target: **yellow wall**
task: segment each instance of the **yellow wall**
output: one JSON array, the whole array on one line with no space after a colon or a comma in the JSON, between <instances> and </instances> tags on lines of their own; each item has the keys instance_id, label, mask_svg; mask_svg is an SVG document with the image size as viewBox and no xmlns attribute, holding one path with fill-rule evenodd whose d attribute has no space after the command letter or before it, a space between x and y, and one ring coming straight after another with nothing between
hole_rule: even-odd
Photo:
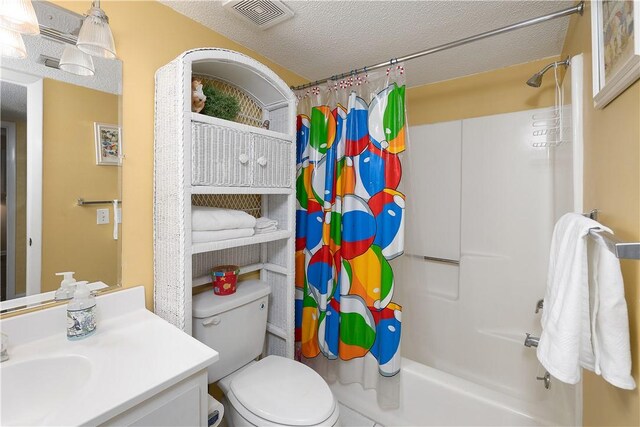
<instances>
[{"instance_id":1,"label":"yellow wall","mask_svg":"<svg viewBox=\"0 0 640 427\"><path fill-rule=\"evenodd\" d=\"M636 82L603 110L593 109L592 90L590 11L589 6L582 17L576 16L572 17L561 57L583 52L585 66L584 79L584 148L585 162L584 166L585 212L596 207L600 210L600 221L613 229L620 238L627 241L640 241L640 82ZM611 386L600 377L587 373L584 380L584 425L640 425L639 391L624 391ZM621 261L630 318L634 380L639 384L640 344L638 335L640 328L640 264L637 260Z\"/></svg>"},{"instance_id":2,"label":"yellow wall","mask_svg":"<svg viewBox=\"0 0 640 427\"><path fill-rule=\"evenodd\" d=\"M532 75L546 65L558 59L557 56L456 79L407 89L407 110L409 126L463 119L546 107L554 105L554 90L552 84L544 84L538 89L529 87L525 83Z\"/></svg>"},{"instance_id":3,"label":"yellow wall","mask_svg":"<svg viewBox=\"0 0 640 427\"><path fill-rule=\"evenodd\" d=\"M118 56L123 62L123 141L126 158L123 165L123 207L122 278L124 286L144 285L146 289L146 304L151 309L153 305L153 143L154 115L154 77L155 71L188 49L202 47L222 47L242 52L255 58L272 69L289 84L304 84L304 79L241 45L189 19L156 1L102 1L102 7L109 17L115 40ZM85 13L90 2L71 2L54 0L54 3L78 13Z\"/></svg>"},{"instance_id":4,"label":"yellow wall","mask_svg":"<svg viewBox=\"0 0 640 427\"><path fill-rule=\"evenodd\" d=\"M78 207L76 201L79 197L97 200L112 200L118 197L118 166L96 166L94 130L94 122L118 124L118 96L50 79L44 79L43 92L43 200L42 292L58 289L60 279L53 274L63 271L75 271L77 280L102 281L110 285L117 284L117 243L113 238L113 212L109 204L99 208L110 208L110 224L96 225L96 207Z\"/></svg>"},{"instance_id":5,"label":"yellow wall","mask_svg":"<svg viewBox=\"0 0 640 427\"><path fill-rule=\"evenodd\" d=\"M15 241L15 290L16 294L21 294L26 292L26 175L27 153L27 138L26 134L27 130L26 122L16 122L16 198Z\"/></svg>"}]
</instances>

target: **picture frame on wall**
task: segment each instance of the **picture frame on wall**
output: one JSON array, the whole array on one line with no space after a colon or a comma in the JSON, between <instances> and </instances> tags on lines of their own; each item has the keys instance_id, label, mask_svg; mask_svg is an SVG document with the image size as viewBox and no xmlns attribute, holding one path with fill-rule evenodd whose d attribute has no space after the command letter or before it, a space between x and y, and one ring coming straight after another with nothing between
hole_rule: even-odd
<instances>
[{"instance_id":1,"label":"picture frame on wall","mask_svg":"<svg viewBox=\"0 0 640 427\"><path fill-rule=\"evenodd\" d=\"M121 128L116 125L94 122L96 154L96 165L105 165L116 166L121 164L122 152Z\"/></svg>"},{"instance_id":2,"label":"picture frame on wall","mask_svg":"<svg viewBox=\"0 0 640 427\"><path fill-rule=\"evenodd\" d=\"M640 1L628 0L596 0L591 2L592 49L593 67L593 90L594 106L598 109L602 109L636 81L640 78L640 31L637 27L640 22Z\"/></svg>"}]
</instances>

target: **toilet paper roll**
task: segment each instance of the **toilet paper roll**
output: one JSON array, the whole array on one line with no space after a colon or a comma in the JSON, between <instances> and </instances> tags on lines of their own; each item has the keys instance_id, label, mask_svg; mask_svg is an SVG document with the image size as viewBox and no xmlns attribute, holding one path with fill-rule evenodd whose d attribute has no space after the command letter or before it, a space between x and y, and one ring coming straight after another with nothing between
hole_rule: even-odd
<instances>
[{"instance_id":1,"label":"toilet paper roll","mask_svg":"<svg viewBox=\"0 0 640 427\"><path fill-rule=\"evenodd\" d=\"M223 404L219 402L210 395L208 395L208 427L217 427L221 422L223 418L224 412L224 408Z\"/></svg>"}]
</instances>

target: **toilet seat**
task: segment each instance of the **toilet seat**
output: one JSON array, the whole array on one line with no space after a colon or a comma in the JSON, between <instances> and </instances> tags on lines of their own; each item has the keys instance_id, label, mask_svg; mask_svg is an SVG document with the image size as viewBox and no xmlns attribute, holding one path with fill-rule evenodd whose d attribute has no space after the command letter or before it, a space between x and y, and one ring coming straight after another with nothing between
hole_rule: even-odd
<instances>
[{"instance_id":1,"label":"toilet seat","mask_svg":"<svg viewBox=\"0 0 640 427\"><path fill-rule=\"evenodd\" d=\"M222 380L220 384L228 400L243 418L253 425L311 426L320 425L333 425L338 419L337 404L326 382L317 373L307 366L293 360L277 356L269 356Z\"/></svg>"}]
</instances>

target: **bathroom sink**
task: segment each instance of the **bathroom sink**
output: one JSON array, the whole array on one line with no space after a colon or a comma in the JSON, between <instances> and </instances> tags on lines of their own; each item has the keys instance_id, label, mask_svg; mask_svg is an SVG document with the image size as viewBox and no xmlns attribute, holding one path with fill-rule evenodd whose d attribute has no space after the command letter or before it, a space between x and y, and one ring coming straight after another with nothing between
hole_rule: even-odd
<instances>
[{"instance_id":1,"label":"bathroom sink","mask_svg":"<svg viewBox=\"0 0 640 427\"><path fill-rule=\"evenodd\" d=\"M32 425L41 424L48 415L60 409L66 405L73 406L73 400L66 401L81 389L91 376L91 363L89 359L83 356L75 355L65 355L14 362L10 360L0 365L1 387L0 408L1 406L0 425Z\"/></svg>"},{"instance_id":2,"label":"bathroom sink","mask_svg":"<svg viewBox=\"0 0 640 427\"><path fill-rule=\"evenodd\" d=\"M18 425L41 426L129 425L133 422L132 413L145 406L155 397L189 378L201 378L203 385L206 377L205 369L218 358L218 353L158 317L145 308L145 288L140 286L101 295L96 297L100 315L100 323L97 332L83 340L71 341L66 338L67 306L59 305L16 316L0 319L0 328L8 337L8 351L10 359L0 364L0 426ZM175 402L191 402L193 396L201 396L198 392ZM178 410L170 418L175 426ZM201 418L206 418L205 406ZM159 423L147 421L149 426Z\"/></svg>"}]
</instances>

